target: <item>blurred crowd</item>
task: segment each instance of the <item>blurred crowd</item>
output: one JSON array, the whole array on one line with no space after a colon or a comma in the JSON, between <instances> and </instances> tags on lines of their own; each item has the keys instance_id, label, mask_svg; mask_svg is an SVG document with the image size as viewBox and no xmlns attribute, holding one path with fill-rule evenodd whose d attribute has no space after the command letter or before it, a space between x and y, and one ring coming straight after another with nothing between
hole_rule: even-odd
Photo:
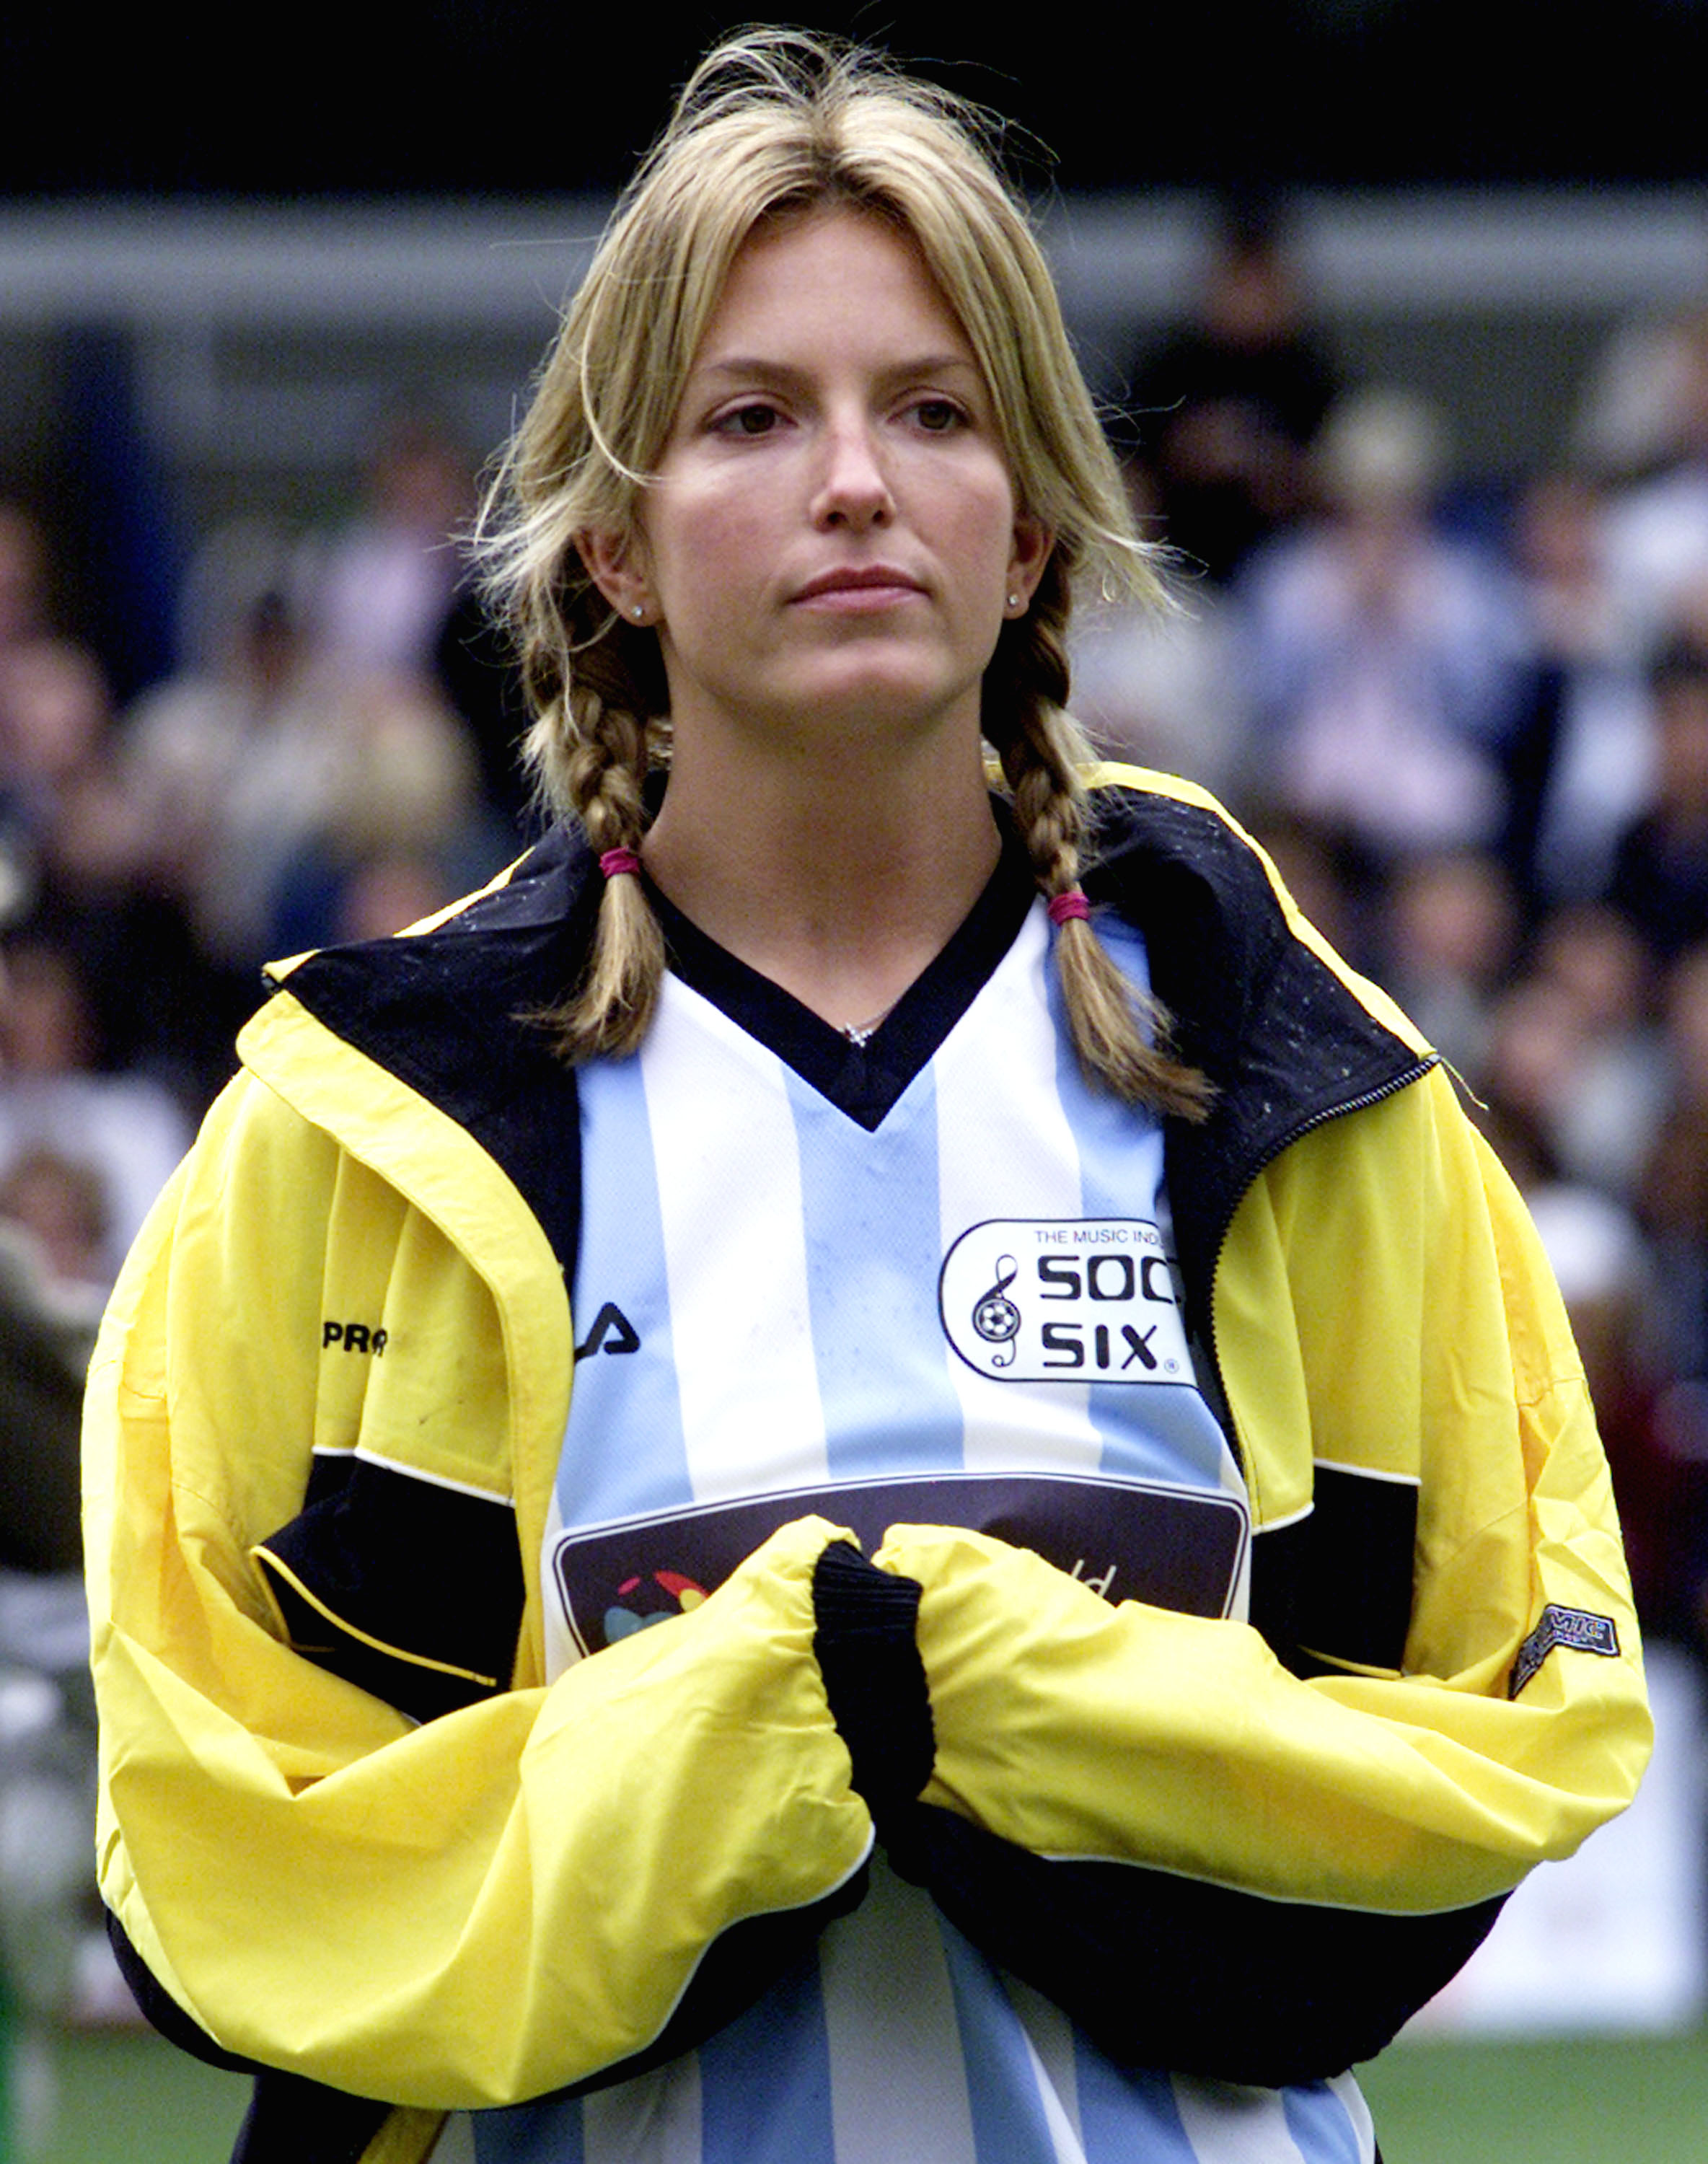
<instances>
[{"instance_id":1,"label":"blurred crowd","mask_svg":"<svg viewBox=\"0 0 1708 2164\"><path fill-rule=\"evenodd\" d=\"M126 1251L234 1063L234 1034L263 996L263 964L325 943L388 936L486 880L519 852L528 830L511 680L478 616L454 538L473 516L474 481L466 453L432 420L412 414L380 429L353 512L333 530L305 533L252 519L211 533L192 552L179 601L175 668L120 703L98 626L75 636L59 531L39 507L0 492L0 1973L29 2014L126 2019L134 2012L107 1955L93 1886L94 1752L78 1526L78 1409L95 1328Z\"/></svg>"},{"instance_id":2,"label":"blurred crowd","mask_svg":"<svg viewBox=\"0 0 1708 2164\"><path fill-rule=\"evenodd\" d=\"M1652 1634L1708 1652L1708 310L1622 331L1581 391L1574 434L1549 469L1516 477L1458 470L1448 415L1404 386L1343 382L1301 290L1285 228L1261 208L1234 207L1218 239L1194 321L1134 360L1124 453L1133 499L1148 532L1175 551L1182 614L1164 628L1112 608L1083 625L1077 648L1074 703L1103 746L1212 785L1269 848L1305 910L1351 961L1396 995L1453 1067L1474 1115L1525 1192L1573 1313L1607 1442L1641 1609Z\"/></svg>"},{"instance_id":3,"label":"blurred crowd","mask_svg":"<svg viewBox=\"0 0 1708 2164\"><path fill-rule=\"evenodd\" d=\"M1452 1065L1473 1111L1526 1193L1573 1313L1606 1432L1641 1607L1651 1632L1708 1653L1708 314L1634 326L1611 343L1553 468L1518 478L1459 470L1450 418L1404 386L1345 381L1269 209L1231 207L1189 322L1133 356L1118 441L1143 526L1171 550L1180 610L1166 622L1106 605L1076 628L1074 706L1103 748L1213 787L1265 843L1307 912L1353 964L1392 990ZM528 837L516 691L455 544L475 509L470 452L428 416L413 412L378 427L358 496L341 524L307 533L255 517L194 538L178 599L174 667L118 701L93 612L74 636L52 513L0 489L0 1962L45 2002L100 1999L75 1946L38 1928L47 1831L87 1803L76 1612L76 1410L95 1321L126 1247L232 1063L231 1038L260 996L263 963L328 941L386 936L491 875ZM8 1709L8 1678L51 1688ZM66 1884L87 1881L81 1846Z\"/></svg>"}]
</instances>

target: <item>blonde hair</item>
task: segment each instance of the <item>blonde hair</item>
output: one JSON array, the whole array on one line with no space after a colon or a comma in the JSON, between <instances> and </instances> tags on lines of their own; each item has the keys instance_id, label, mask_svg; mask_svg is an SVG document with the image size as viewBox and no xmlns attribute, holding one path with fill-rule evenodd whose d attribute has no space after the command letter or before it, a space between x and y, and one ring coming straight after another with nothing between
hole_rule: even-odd
<instances>
[{"instance_id":1,"label":"blonde hair","mask_svg":"<svg viewBox=\"0 0 1708 2164\"><path fill-rule=\"evenodd\" d=\"M984 680L981 727L1000 763L1040 889L1052 897L1077 887L1085 826L1084 739L1068 714L1065 632L1076 582L1167 605L1150 548L1135 537L1120 476L1069 343L1051 277L1022 207L996 171L984 118L950 94L901 76L873 52L795 31L743 33L707 55L617 208L490 492L479 538L491 597L515 633L534 721L526 754L554 810L580 821L595 852L639 848L649 819L643 785L668 758L667 691L656 634L615 615L581 560L577 536L633 533L638 497L664 453L686 376L739 249L761 223L828 206L872 212L909 235L962 326L987 382L1021 507L1054 537L1048 563L1025 617L1005 622ZM1069 1025L1083 1065L1123 1098L1194 1118L1207 1108L1208 1085L1167 1055L1161 1011L1143 1006L1083 918L1063 922L1056 949ZM664 968L662 935L639 879L607 880L586 976L553 1017L568 1058L635 1049L648 1027Z\"/></svg>"}]
</instances>

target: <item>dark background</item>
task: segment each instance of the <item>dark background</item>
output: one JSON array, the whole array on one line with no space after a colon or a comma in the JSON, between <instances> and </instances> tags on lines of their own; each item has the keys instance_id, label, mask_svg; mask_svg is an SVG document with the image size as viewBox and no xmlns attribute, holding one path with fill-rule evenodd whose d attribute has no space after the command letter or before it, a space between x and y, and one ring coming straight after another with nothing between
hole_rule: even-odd
<instances>
[{"instance_id":1,"label":"dark background","mask_svg":"<svg viewBox=\"0 0 1708 2164\"><path fill-rule=\"evenodd\" d=\"M1140 9L1117 0L1119 30L1092 35L1085 8L1029 6L1005 29L987 5L801 11L788 19L854 29L1017 120L1058 155L1061 184L1074 189L1249 181L1332 186L1486 181L1679 181L1708 175L1708 0L1289 0ZM627 175L699 50L743 15L715 8L432 0L407 10L313 4L203 16L134 10L108 28L67 7L47 16L39 4L0 24L0 72L10 113L0 142L0 196L101 192L282 196L408 192L527 195L613 187Z\"/></svg>"}]
</instances>

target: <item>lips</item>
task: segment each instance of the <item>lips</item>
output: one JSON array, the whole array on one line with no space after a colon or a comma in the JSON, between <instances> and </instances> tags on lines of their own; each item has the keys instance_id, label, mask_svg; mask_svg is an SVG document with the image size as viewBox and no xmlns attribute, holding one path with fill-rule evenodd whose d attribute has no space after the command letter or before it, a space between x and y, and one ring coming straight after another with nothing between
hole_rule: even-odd
<instances>
[{"instance_id":1,"label":"lips","mask_svg":"<svg viewBox=\"0 0 1708 2164\"><path fill-rule=\"evenodd\" d=\"M925 591L920 580L897 567L880 564L858 567L846 566L833 567L807 580L793 596L796 601L810 601L834 596L902 592L917 593Z\"/></svg>"}]
</instances>

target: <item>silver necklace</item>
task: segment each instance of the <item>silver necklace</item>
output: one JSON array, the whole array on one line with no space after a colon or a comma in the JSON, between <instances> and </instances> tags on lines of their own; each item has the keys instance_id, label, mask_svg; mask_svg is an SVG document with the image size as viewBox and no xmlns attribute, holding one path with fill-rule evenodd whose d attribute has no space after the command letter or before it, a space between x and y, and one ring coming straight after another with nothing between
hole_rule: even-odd
<instances>
[{"instance_id":1,"label":"silver necklace","mask_svg":"<svg viewBox=\"0 0 1708 2164\"><path fill-rule=\"evenodd\" d=\"M840 1032L855 1048L864 1048L872 1036L888 1017L896 1002L892 1002L890 1006L865 1022L840 1026Z\"/></svg>"}]
</instances>

